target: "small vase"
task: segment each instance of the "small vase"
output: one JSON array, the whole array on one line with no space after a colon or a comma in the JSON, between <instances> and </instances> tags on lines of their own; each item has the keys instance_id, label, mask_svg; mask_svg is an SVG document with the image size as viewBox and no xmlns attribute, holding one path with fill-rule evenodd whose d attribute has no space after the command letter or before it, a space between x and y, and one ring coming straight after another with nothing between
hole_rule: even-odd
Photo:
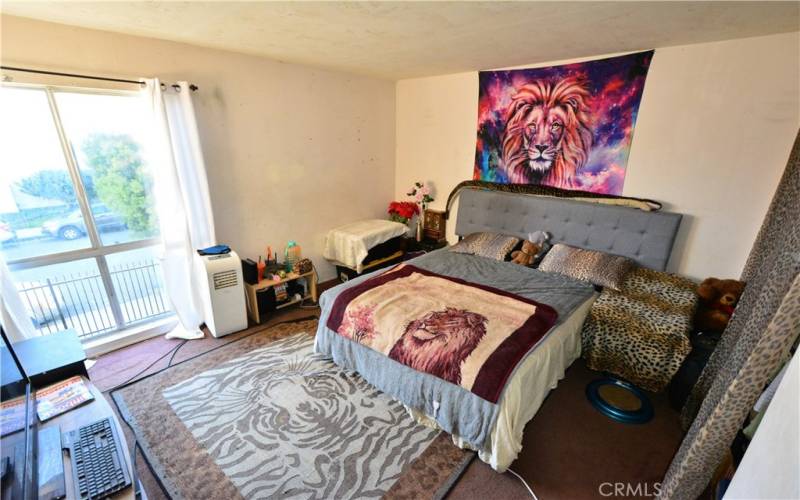
<instances>
[{"instance_id":1,"label":"small vase","mask_svg":"<svg viewBox=\"0 0 800 500\"><path fill-rule=\"evenodd\" d=\"M416 241L418 242L422 242L423 228L422 218L421 217L417 219L416 232Z\"/></svg>"}]
</instances>

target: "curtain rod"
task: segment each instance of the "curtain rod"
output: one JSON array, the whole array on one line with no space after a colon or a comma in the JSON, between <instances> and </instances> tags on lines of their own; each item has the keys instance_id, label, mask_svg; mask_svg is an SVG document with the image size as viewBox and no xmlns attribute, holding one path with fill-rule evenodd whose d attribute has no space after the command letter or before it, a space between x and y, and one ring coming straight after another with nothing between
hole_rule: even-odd
<instances>
[{"instance_id":1,"label":"curtain rod","mask_svg":"<svg viewBox=\"0 0 800 500\"><path fill-rule=\"evenodd\" d=\"M5 70L59 76L96 80L143 85L146 84L139 80L121 79L79 74L49 71L7 66L0 66L0 69ZM190 84L189 87L191 91L195 91L200 88L194 84ZM176 84L170 85L177 90L179 90L180 86ZM166 84L161 83L161 87L166 87Z\"/></svg>"}]
</instances>

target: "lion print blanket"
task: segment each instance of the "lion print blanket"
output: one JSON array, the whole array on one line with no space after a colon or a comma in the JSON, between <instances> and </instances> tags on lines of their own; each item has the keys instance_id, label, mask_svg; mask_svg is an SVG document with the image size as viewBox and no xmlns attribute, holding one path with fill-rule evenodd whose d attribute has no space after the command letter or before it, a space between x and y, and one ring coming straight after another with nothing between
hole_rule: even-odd
<instances>
[{"instance_id":1,"label":"lion print blanket","mask_svg":"<svg viewBox=\"0 0 800 500\"><path fill-rule=\"evenodd\" d=\"M551 307L505 291L442 275L410 265L401 265L342 292L333 303L327 326L340 335L379 352L400 363L457 385L492 403L497 402L508 378L513 372L518 362L539 342L555 323L558 317L556 310Z\"/></svg>"}]
</instances>

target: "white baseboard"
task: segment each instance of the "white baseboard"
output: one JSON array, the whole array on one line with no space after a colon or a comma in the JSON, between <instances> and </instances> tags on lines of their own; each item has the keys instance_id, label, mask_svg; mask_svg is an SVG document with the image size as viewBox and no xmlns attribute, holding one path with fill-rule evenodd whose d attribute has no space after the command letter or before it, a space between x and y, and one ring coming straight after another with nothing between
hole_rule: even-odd
<instances>
[{"instance_id":1,"label":"white baseboard","mask_svg":"<svg viewBox=\"0 0 800 500\"><path fill-rule=\"evenodd\" d=\"M96 357L107 353L147 339L162 335L173 329L177 323L177 319L174 315L152 322L128 328L100 338L84 342L83 347L86 353L87 358Z\"/></svg>"}]
</instances>

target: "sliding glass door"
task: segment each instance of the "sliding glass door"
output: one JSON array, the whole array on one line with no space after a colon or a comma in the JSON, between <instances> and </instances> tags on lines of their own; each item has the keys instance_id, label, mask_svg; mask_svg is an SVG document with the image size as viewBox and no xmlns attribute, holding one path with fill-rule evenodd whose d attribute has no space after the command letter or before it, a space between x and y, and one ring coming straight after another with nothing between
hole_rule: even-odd
<instances>
[{"instance_id":1,"label":"sliding glass door","mask_svg":"<svg viewBox=\"0 0 800 500\"><path fill-rule=\"evenodd\" d=\"M8 264L33 323L45 334L71 327L84 339L94 338L134 325L158 319L170 313L156 252L160 239L152 192L152 179L144 134L149 129L143 104L135 93L116 91L100 92L37 86L3 85L0 89L0 107L3 111L0 121L0 253Z\"/></svg>"}]
</instances>

